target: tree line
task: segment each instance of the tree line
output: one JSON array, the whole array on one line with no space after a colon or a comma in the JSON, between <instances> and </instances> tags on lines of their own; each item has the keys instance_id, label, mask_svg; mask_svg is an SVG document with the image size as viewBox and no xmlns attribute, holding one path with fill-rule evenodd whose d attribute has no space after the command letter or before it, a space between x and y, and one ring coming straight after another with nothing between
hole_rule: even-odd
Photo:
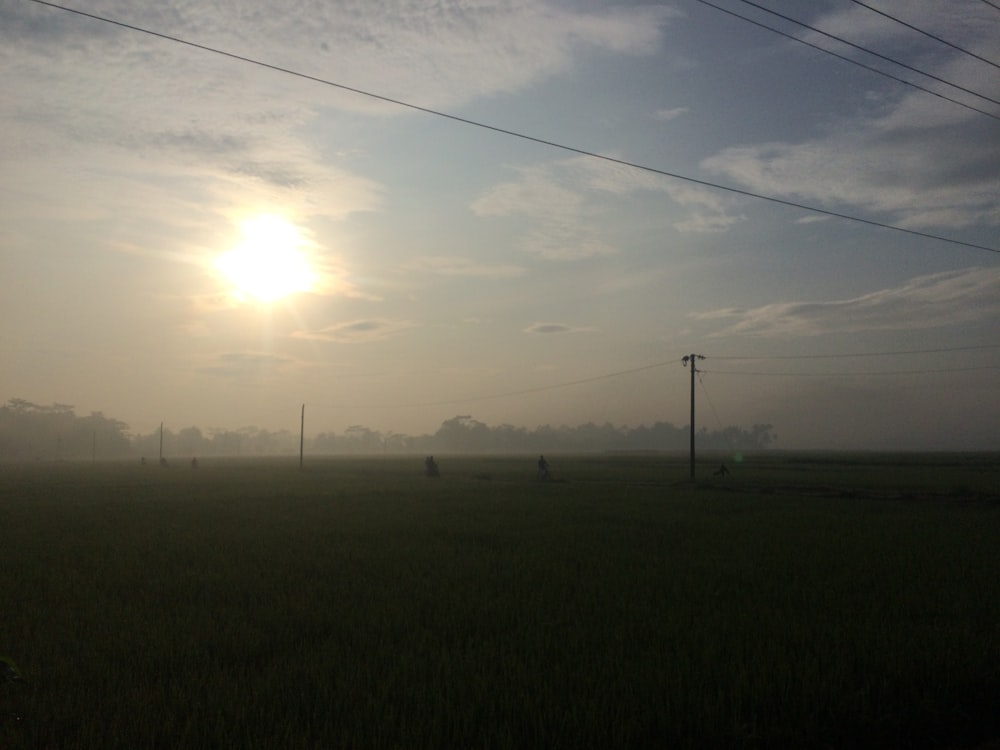
<instances>
[{"instance_id":1,"label":"tree line","mask_svg":"<svg viewBox=\"0 0 1000 750\"><path fill-rule=\"evenodd\" d=\"M323 432L305 440L304 450L311 455L474 453L543 453L609 451L682 451L688 448L689 426L678 426L662 421L636 427L589 423L573 427L545 425L532 429L506 424L491 426L468 415L458 415L443 422L434 433L416 436L373 430L362 425L349 426L343 433ZM159 426L148 433L131 433L127 424L96 411L87 416L77 416L73 406L64 404L41 405L13 398L0 408L0 460L94 460L139 458L156 459L160 453L161 432ZM273 431L254 427L235 429L207 429L191 426L175 431L164 428L162 432L163 457L189 459L193 457L295 455L299 452L299 435L286 430ZM695 438L700 449L737 450L760 450L771 446L776 439L771 424L756 424L748 429L736 426L712 431L702 427Z\"/></svg>"}]
</instances>

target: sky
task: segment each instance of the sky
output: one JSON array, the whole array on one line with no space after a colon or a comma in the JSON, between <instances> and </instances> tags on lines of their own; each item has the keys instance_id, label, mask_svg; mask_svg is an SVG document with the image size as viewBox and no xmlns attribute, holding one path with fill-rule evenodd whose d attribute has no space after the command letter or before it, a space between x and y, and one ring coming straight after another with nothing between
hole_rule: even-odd
<instances>
[{"instance_id":1,"label":"sky","mask_svg":"<svg viewBox=\"0 0 1000 750\"><path fill-rule=\"evenodd\" d=\"M769 422L783 449L1000 450L1000 7L982 0L760 1L599 2L595 0L215 0L64 0L64 6L120 25L28 0L0 0L0 398L64 404L122 420L137 434L166 427L297 429L304 403L307 436L361 425L384 432L424 435L460 413L492 425L689 424L691 376L681 357L697 353L696 425L711 430ZM845 57L931 90L934 94L849 62ZM906 69L834 37L911 66Z\"/></svg>"}]
</instances>

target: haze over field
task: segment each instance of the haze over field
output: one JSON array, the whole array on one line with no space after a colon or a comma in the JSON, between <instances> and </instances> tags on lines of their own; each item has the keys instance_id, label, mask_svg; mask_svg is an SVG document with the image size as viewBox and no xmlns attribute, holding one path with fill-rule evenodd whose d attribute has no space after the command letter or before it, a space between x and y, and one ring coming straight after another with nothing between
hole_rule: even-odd
<instances>
[{"instance_id":1,"label":"haze over field","mask_svg":"<svg viewBox=\"0 0 1000 750\"><path fill-rule=\"evenodd\" d=\"M585 1L312 2L67 0L64 6L120 25L30 0L0 0L0 174L0 400L73 404L79 414L98 410L146 434L158 425L297 430L303 402L308 435L360 425L383 432L430 433L458 413L492 425L687 424L691 378L680 357L700 353L699 423L708 429L773 423L780 448L1000 449L1000 9L981 0L874 0L868 5L934 36L936 40L850 0L801 3L767 0L768 8L938 77L928 78L736 0L718 0L718 6L935 91L939 97L866 70L694 0L649 4ZM579 150L570 151L338 88L330 82ZM766 196L860 219L855 221L755 197Z\"/></svg>"}]
</instances>

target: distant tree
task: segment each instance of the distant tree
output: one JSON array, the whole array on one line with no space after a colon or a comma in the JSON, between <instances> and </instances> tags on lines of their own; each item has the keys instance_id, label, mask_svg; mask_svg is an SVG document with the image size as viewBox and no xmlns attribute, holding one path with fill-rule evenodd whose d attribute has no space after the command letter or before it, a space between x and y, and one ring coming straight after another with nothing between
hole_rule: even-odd
<instances>
[{"instance_id":1,"label":"distant tree","mask_svg":"<svg viewBox=\"0 0 1000 750\"><path fill-rule=\"evenodd\" d=\"M314 437L310 443L311 448L311 452L319 454L327 454L334 453L338 445L337 436L332 432L321 432Z\"/></svg>"},{"instance_id":2,"label":"distant tree","mask_svg":"<svg viewBox=\"0 0 1000 750\"><path fill-rule=\"evenodd\" d=\"M382 433L361 425L351 425L340 437L332 432L319 433L308 443L314 453L407 453L429 455L446 451L471 453L510 452L548 453L617 450L687 450L689 437L688 428L661 421L632 428L591 422L573 427L542 425L532 430L504 423L493 428L467 414L448 419L432 434L409 436L392 432ZM0 407L0 459L79 459L142 456L156 460L160 445L160 426L145 434L128 434L128 425L96 411L85 417L78 417L70 404L39 405L16 397ZM207 437L199 427L188 426L176 433L164 428L162 435L164 455L170 457L288 455L298 453L299 435L285 430L274 432L251 426L235 429L209 428ZM759 423L748 429L732 425L719 430L700 429L696 437L701 448L733 450L763 450L776 441L772 424Z\"/></svg>"},{"instance_id":3,"label":"distant tree","mask_svg":"<svg viewBox=\"0 0 1000 750\"><path fill-rule=\"evenodd\" d=\"M209 430L211 449L205 453L217 456L238 456L241 454L242 442L242 435L238 432L226 429L216 428Z\"/></svg>"},{"instance_id":4,"label":"distant tree","mask_svg":"<svg viewBox=\"0 0 1000 750\"><path fill-rule=\"evenodd\" d=\"M92 412L87 418L75 415L74 406L58 403L48 406L35 404L23 399L12 399L0 409L0 456L18 459L49 459L82 460L98 456L102 458L120 458L129 454L130 444L127 434L128 424L107 418L100 412Z\"/></svg>"},{"instance_id":5,"label":"distant tree","mask_svg":"<svg viewBox=\"0 0 1000 750\"><path fill-rule=\"evenodd\" d=\"M474 419L469 415L458 415L444 422L435 434L436 441L446 450L458 452L488 452L491 448L491 432L487 425Z\"/></svg>"},{"instance_id":6,"label":"distant tree","mask_svg":"<svg viewBox=\"0 0 1000 750\"><path fill-rule=\"evenodd\" d=\"M342 439L342 444L346 453L378 453L383 451L382 437L380 433L362 425L353 425L348 427Z\"/></svg>"},{"instance_id":7,"label":"distant tree","mask_svg":"<svg viewBox=\"0 0 1000 750\"><path fill-rule=\"evenodd\" d=\"M174 449L178 455L193 456L206 453L206 441L200 429L192 426L180 430L175 439L174 444Z\"/></svg>"}]
</instances>

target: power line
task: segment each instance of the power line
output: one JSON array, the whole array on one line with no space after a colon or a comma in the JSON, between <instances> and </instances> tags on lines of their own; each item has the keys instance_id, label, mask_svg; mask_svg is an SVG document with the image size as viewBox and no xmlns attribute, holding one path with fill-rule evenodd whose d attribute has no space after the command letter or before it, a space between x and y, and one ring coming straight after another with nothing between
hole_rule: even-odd
<instances>
[{"instance_id":1,"label":"power line","mask_svg":"<svg viewBox=\"0 0 1000 750\"><path fill-rule=\"evenodd\" d=\"M983 3L998 10L1000 10L1000 5L995 4L989 0L981 0Z\"/></svg>"},{"instance_id":2,"label":"power line","mask_svg":"<svg viewBox=\"0 0 1000 750\"><path fill-rule=\"evenodd\" d=\"M850 0L854 3L888 19L938 42L999 69L1000 65L993 61L935 35L872 6L860 0Z\"/></svg>"},{"instance_id":3,"label":"power line","mask_svg":"<svg viewBox=\"0 0 1000 750\"><path fill-rule=\"evenodd\" d=\"M1000 121L1000 115L984 110L890 73L873 66L825 48L774 27L768 25L706 0L694 0L697 2L774 33L871 72L910 87L996 120Z\"/></svg>"},{"instance_id":4,"label":"power line","mask_svg":"<svg viewBox=\"0 0 1000 750\"><path fill-rule=\"evenodd\" d=\"M719 426L720 433L724 433L724 427L720 418L717 410L708 392L707 388L701 375L703 371L698 371L697 375L699 384L701 386L702 392L709 404ZM727 436L726 441L730 442ZM734 447L730 443L730 448Z\"/></svg>"},{"instance_id":5,"label":"power line","mask_svg":"<svg viewBox=\"0 0 1000 750\"><path fill-rule=\"evenodd\" d=\"M392 409L405 408L418 408L459 404L500 399L536 393L605 380L613 378L676 364L677 360L670 360L590 377L586 378L494 394L416 403L384 405L365 405L356 408L388 408Z\"/></svg>"},{"instance_id":6,"label":"power line","mask_svg":"<svg viewBox=\"0 0 1000 750\"><path fill-rule=\"evenodd\" d=\"M957 347L871 352L818 354L809 355L747 356L712 356L713 360L778 360L834 359L839 358L857 358L908 355L938 353L950 353L964 351L1000 349L1000 344L991 344L989 345L980 345Z\"/></svg>"},{"instance_id":7,"label":"power line","mask_svg":"<svg viewBox=\"0 0 1000 750\"><path fill-rule=\"evenodd\" d=\"M993 247L942 236L855 216L703 180L574 147L400 100L335 82L322 78L155 31L43 0L29 0L35 3L127 29L278 72L424 113L568 152L727 192L845 220L965 247L1000 254L1000 248Z\"/></svg>"},{"instance_id":8,"label":"power line","mask_svg":"<svg viewBox=\"0 0 1000 750\"><path fill-rule=\"evenodd\" d=\"M1000 370L1000 366L985 365L987 366L956 367L936 369L906 370L876 371L845 371L821 373L817 372L791 372L724 370L700 370L705 373L720 375L769 376L796 377L858 377L912 375L917 375L994 370Z\"/></svg>"},{"instance_id":9,"label":"power line","mask_svg":"<svg viewBox=\"0 0 1000 750\"><path fill-rule=\"evenodd\" d=\"M1000 105L1000 101L987 96L905 63L877 52L861 45L856 44L840 37L799 21L786 15L767 8L751 0L739 0L745 4L817 33L853 48L937 81L994 104Z\"/></svg>"}]
</instances>

